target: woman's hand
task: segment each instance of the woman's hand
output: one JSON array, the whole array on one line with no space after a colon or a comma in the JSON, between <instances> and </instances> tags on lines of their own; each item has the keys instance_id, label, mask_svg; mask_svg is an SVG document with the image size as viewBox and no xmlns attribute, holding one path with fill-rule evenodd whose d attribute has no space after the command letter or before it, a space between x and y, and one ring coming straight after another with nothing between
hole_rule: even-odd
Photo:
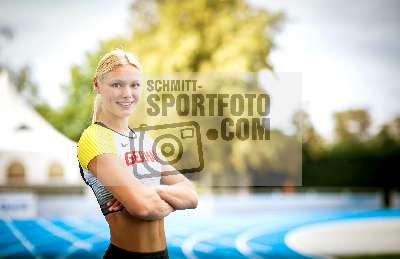
<instances>
[{"instance_id":1,"label":"woman's hand","mask_svg":"<svg viewBox=\"0 0 400 259\"><path fill-rule=\"evenodd\" d=\"M158 185L154 187L154 188L159 196L162 198L163 192L166 187L165 185Z\"/></svg>"},{"instance_id":2,"label":"woman's hand","mask_svg":"<svg viewBox=\"0 0 400 259\"><path fill-rule=\"evenodd\" d=\"M107 202L108 210L111 211L118 211L122 209L123 208L125 207L116 199L114 197L111 201Z\"/></svg>"}]
</instances>

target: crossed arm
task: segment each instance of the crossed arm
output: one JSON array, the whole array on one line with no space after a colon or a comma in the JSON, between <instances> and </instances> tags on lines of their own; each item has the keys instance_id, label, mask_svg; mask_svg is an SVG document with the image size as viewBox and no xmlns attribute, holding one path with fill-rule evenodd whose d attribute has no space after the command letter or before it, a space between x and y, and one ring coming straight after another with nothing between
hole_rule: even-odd
<instances>
[{"instance_id":1,"label":"crossed arm","mask_svg":"<svg viewBox=\"0 0 400 259\"><path fill-rule=\"evenodd\" d=\"M193 209L197 207L198 201L197 194L191 182L184 176L177 171L170 165L162 165L162 173L161 184L163 185L156 186L156 190L161 199L162 199L172 206L176 210ZM164 172L172 172L168 174L168 175Z\"/></svg>"},{"instance_id":2,"label":"crossed arm","mask_svg":"<svg viewBox=\"0 0 400 259\"><path fill-rule=\"evenodd\" d=\"M161 169L162 173L161 182L162 185L151 188L142 184L139 180L133 177L129 177L124 166L119 165L114 157L105 155L98 161L94 160L91 164L92 171L97 171L96 168L99 168L97 163L102 161L100 168L109 173L96 174L98 178L106 183L111 181L108 176L112 176L114 184L118 179L118 186L108 185L108 187L113 194L115 198L109 202L109 211L116 211L123 207L133 216L146 220L155 220L163 218L176 210L192 209L197 207L198 200L197 195L190 181L184 176L178 172L171 166L167 165L163 165ZM175 171L167 175L165 172L170 172Z\"/></svg>"}]
</instances>

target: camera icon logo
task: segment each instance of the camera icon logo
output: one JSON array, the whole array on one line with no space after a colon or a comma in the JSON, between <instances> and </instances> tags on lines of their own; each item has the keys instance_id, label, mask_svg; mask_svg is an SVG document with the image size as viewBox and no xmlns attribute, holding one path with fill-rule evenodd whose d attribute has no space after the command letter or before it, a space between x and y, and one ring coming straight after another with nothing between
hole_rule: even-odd
<instances>
[{"instance_id":1,"label":"camera icon logo","mask_svg":"<svg viewBox=\"0 0 400 259\"><path fill-rule=\"evenodd\" d=\"M187 121L189 122L184 122L150 126L146 125L142 125L137 129L144 134L139 134L139 150L144 150L146 141L145 142L146 134L154 138L151 148L156 157L157 161L162 165L170 165L176 169L176 171L166 172L164 170L164 174L173 174L177 171L183 174L188 173L200 172L204 167L204 162L199 124L194 121ZM160 167L153 164L155 163L148 163L143 165L151 174L146 176L160 175Z\"/></svg>"}]
</instances>

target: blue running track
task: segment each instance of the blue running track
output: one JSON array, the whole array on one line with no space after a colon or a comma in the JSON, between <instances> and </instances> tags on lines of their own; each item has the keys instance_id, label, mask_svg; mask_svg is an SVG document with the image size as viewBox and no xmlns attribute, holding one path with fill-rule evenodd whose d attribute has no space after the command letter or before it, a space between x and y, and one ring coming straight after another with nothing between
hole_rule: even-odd
<instances>
[{"instance_id":1,"label":"blue running track","mask_svg":"<svg viewBox=\"0 0 400 259\"><path fill-rule=\"evenodd\" d=\"M309 224L334 221L346 219L357 219L375 217L400 217L400 209L354 208L312 208L292 209L288 209L245 211L241 210L212 213L198 213L194 210L177 211L165 219L165 224L170 258L310 258L290 249L284 242L285 235L292 230ZM104 218L97 216L66 216L58 217L45 216L37 218L22 220L7 218L0 218L0 258L101 258L109 243L108 227ZM240 202L236 206L241 207Z\"/></svg>"}]
</instances>

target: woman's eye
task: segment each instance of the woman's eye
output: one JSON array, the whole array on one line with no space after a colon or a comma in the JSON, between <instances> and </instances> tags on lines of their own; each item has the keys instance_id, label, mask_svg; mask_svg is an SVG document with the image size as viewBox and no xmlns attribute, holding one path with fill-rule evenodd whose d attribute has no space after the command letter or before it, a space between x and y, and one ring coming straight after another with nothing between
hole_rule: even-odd
<instances>
[{"instance_id":1,"label":"woman's eye","mask_svg":"<svg viewBox=\"0 0 400 259\"><path fill-rule=\"evenodd\" d=\"M110 86L117 88L121 85L118 83L114 83Z\"/></svg>"},{"instance_id":2,"label":"woman's eye","mask_svg":"<svg viewBox=\"0 0 400 259\"><path fill-rule=\"evenodd\" d=\"M131 87L136 88L140 87L140 84L139 83L135 83L131 85Z\"/></svg>"}]
</instances>

